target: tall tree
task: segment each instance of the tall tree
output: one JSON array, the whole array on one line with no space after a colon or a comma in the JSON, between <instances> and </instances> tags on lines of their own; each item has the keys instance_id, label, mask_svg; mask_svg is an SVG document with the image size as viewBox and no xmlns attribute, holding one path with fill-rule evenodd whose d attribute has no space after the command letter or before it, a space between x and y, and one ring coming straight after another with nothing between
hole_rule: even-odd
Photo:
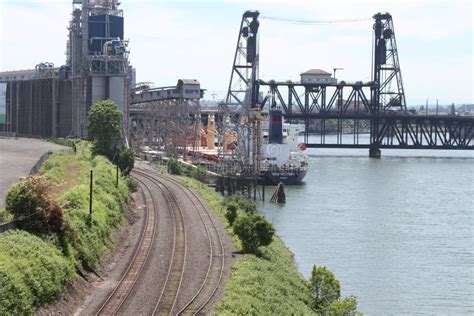
<instances>
[{"instance_id":1,"label":"tall tree","mask_svg":"<svg viewBox=\"0 0 474 316\"><path fill-rule=\"evenodd\" d=\"M312 289L313 298L314 298L313 304L313 308L317 311L321 312L325 310L334 302L340 298L340 284L334 275L330 270L323 266L313 266L313 268L310 281Z\"/></svg>"},{"instance_id":2,"label":"tall tree","mask_svg":"<svg viewBox=\"0 0 474 316\"><path fill-rule=\"evenodd\" d=\"M117 150L116 148L118 145L122 137L121 126L121 113L118 109L117 105L111 100L106 100L96 103L89 111L88 138L93 144L93 155L103 155L107 157L112 161Z\"/></svg>"}]
</instances>

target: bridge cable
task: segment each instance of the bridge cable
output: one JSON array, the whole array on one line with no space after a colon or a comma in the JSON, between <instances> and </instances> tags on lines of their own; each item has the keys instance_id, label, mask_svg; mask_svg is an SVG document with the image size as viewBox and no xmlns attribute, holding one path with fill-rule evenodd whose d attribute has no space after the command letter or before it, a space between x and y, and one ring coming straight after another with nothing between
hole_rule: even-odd
<instances>
[{"instance_id":1,"label":"bridge cable","mask_svg":"<svg viewBox=\"0 0 474 316\"><path fill-rule=\"evenodd\" d=\"M334 24L347 23L360 22L372 20L372 17L368 17L348 19L321 20L313 20L295 19L275 17L264 16L260 18L276 22L293 24L300 25L323 25Z\"/></svg>"}]
</instances>

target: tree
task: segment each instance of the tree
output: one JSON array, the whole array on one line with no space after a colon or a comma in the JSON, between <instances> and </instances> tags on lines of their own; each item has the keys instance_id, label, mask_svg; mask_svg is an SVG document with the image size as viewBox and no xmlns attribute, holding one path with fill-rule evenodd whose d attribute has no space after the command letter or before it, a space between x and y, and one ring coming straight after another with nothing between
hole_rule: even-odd
<instances>
[{"instance_id":1,"label":"tree","mask_svg":"<svg viewBox=\"0 0 474 316\"><path fill-rule=\"evenodd\" d=\"M252 253L257 254L260 246L267 246L272 242L275 231L273 227L270 223L266 221L264 217L251 213L243 213L237 217L233 225L233 231L239 238L241 240L243 251L247 253Z\"/></svg>"},{"instance_id":2,"label":"tree","mask_svg":"<svg viewBox=\"0 0 474 316\"><path fill-rule=\"evenodd\" d=\"M351 296L350 296L348 297L347 297L342 300L337 300L333 302L328 306L327 310L329 314L329 315L338 316L344 316L361 315L361 314L357 312L357 301L355 297Z\"/></svg>"},{"instance_id":3,"label":"tree","mask_svg":"<svg viewBox=\"0 0 474 316\"><path fill-rule=\"evenodd\" d=\"M118 109L117 105L111 100L105 100L97 103L89 110L88 138L93 144L93 148L92 151L94 155L105 155L112 162L116 153L116 148L122 137L121 126L121 113Z\"/></svg>"},{"instance_id":4,"label":"tree","mask_svg":"<svg viewBox=\"0 0 474 316\"><path fill-rule=\"evenodd\" d=\"M116 154L114 163L118 166L124 175L128 176L134 167L135 157L133 150L122 145L118 147Z\"/></svg>"},{"instance_id":5,"label":"tree","mask_svg":"<svg viewBox=\"0 0 474 316\"><path fill-rule=\"evenodd\" d=\"M232 226L235 221L236 217L237 219L237 214L238 206L235 202L231 202L226 205L226 211L225 216L231 226Z\"/></svg>"},{"instance_id":6,"label":"tree","mask_svg":"<svg viewBox=\"0 0 474 316\"><path fill-rule=\"evenodd\" d=\"M321 312L325 311L333 302L337 301L340 297L340 284L334 275L330 270L323 266L313 266L313 268L310 281L312 290L313 300L313 307L316 311Z\"/></svg>"}]
</instances>

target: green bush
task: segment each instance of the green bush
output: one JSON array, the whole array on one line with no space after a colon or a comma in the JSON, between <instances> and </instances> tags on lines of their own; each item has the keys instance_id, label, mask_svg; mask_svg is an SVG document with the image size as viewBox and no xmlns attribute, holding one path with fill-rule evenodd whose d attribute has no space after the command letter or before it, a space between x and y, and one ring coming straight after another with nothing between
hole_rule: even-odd
<instances>
[{"instance_id":1,"label":"green bush","mask_svg":"<svg viewBox=\"0 0 474 316\"><path fill-rule=\"evenodd\" d=\"M236 220L233 225L233 229L234 233L238 236L241 242L242 246L242 250L246 253L257 253L260 246L265 246L269 245L272 241L275 231L272 225L266 221L264 217L255 214L249 213L245 213L238 216Z\"/></svg>"},{"instance_id":2,"label":"green bush","mask_svg":"<svg viewBox=\"0 0 474 316\"><path fill-rule=\"evenodd\" d=\"M130 192L137 192L139 184L138 183L135 179L131 177L127 177L127 185Z\"/></svg>"},{"instance_id":3,"label":"green bush","mask_svg":"<svg viewBox=\"0 0 474 316\"><path fill-rule=\"evenodd\" d=\"M268 246L262 249L264 258L248 254L240 258L233 264L230 279L226 284L224 297L214 309L216 315L315 315L310 306L311 302L310 289L307 282L298 270L293 260L293 255L278 237Z\"/></svg>"},{"instance_id":4,"label":"green bush","mask_svg":"<svg viewBox=\"0 0 474 316\"><path fill-rule=\"evenodd\" d=\"M361 315L361 314L357 312L357 301L355 297L351 296L346 298L342 300L338 300L334 301L330 304L326 310L326 314L332 315L335 316L344 316Z\"/></svg>"},{"instance_id":5,"label":"green bush","mask_svg":"<svg viewBox=\"0 0 474 316\"><path fill-rule=\"evenodd\" d=\"M23 276L13 261L11 261L9 255L8 257L0 253L0 315L21 315L30 314L33 306L33 297L31 291L23 281Z\"/></svg>"},{"instance_id":6,"label":"green bush","mask_svg":"<svg viewBox=\"0 0 474 316\"><path fill-rule=\"evenodd\" d=\"M176 175L180 175L182 174L182 170L181 165L177 159L173 157L171 157L168 161L168 172L171 174Z\"/></svg>"},{"instance_id":7,"label":"green bush","mask_svg":"<svg viewBox=\"0 0 474 316\"><path fill-rule=\"evenodd\" d=\"M124 146L119 146L117 150L117 153L115 158L115 162L118 166L124 175L128 176L132 170L134 166L135 159L135 155L132 149Z\"/></svg>"},{"instance_id":8,"label":"green bush","mask_svg":"<svg viewBox=\"0 0 474 316\"><path fill-rule=\"evenodd\" d=\"M7 212L5 208L0 208L0 224L8 222L13 221L14 217L10 212Z\"/></svg>"},{"instance_id":9,"label":"green bush","mask_svg":"<svg viewBox=\"0 0 474 316\"><path fill-rule=\"evenodd\" d=\"M256 203L253 201L245 197L240 194L234 194L229 197L227 197L224 201L224 206L225 206L229 203L235 203L240 207L238 208L242 210L249 213L255 213L257 209Z\"/></svg>"},{"instance_id":10,"label":"green bush","mask_svg":"<svg viewBox=\"0 0 474 316\"><path fill-rule=\"evenodd\" d=\"M23 231L10 231L0 235L0 314L29 314L33 306L37 306L52 302L62 291L67 281L73 279L75 275L74 267L62 254L56 247L35 236Z\"/></svg>"},{"instance_id":11,"label":"green bush","mask_svg":"<svg viewBox=\"0 0 474 316\"><path fill-rule=\"evenodd\" d=\"M191 172L191 176L196 179L202 182L205 182L207 177L207 169L203 167L199 166L200 167L193 168Z\"/></svg>"},{"instance_id":12,"label":"green bush","mask_svg":"<svg viewBox=\"0 0 474 316\"><path fill-rule=\"evenodd\" d=\"M62 235L67 227L66 223L63 216L63 211L60 205L51 199L49 195L50 187L49 181L44 177L38 175L27 177L11 187L6 196L6 207L14 216L15 220L22 219L16 223L18 228L23 229L36 234L47 234L54 233Z\"/></svg>"},{"instance_id":13,"label":"green bush","mask_svg":"<svg viewBox=\"0 0 474 316\"><path fill-rule=\"evenodd\" d=\"M225 213L226 218L229 223L230 227L231 226L234 224L235 220L237 217L238 206L235 202L231 202L226 205L226 215Z\"/></svg>"}]
</instances>

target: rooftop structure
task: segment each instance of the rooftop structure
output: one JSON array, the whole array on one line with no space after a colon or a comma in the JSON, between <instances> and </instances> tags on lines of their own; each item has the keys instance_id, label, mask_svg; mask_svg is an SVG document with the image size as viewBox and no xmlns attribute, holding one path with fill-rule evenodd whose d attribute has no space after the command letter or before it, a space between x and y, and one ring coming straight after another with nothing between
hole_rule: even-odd
<instances>
[{"instance_id":1,"label":"rooftop structure","mask_svg":"<svg viewBox=\"0 0 474 316\"><path fill-rule=\"evenodd\" d=\"M307 71L300 74L301 78L301 83L310 83L333 84L337 83L337 79L333 78L331 74L323 70L319 69L311 69Z\"/></svg>"}]
</instances>

